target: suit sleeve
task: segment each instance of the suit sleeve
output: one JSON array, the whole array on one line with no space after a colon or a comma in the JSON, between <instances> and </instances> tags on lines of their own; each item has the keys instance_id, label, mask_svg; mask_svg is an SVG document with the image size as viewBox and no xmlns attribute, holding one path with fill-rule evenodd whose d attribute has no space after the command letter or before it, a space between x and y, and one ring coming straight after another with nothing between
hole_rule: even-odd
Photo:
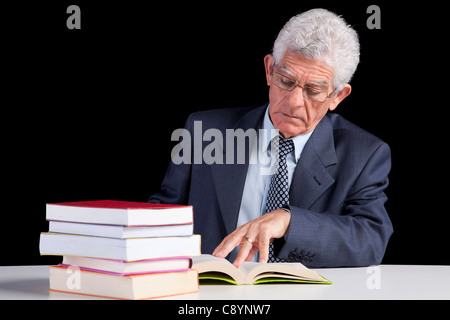
<instances>
[{"instance_id":1,"label":"suit sleeve","mask_svg":"<svg viewBox=\"0 0 450 320\"><path fill-rule=\"evenodd\" d=\"M373 265L381 263L389 238L394 230L384 206L387 199L384 190L388 184L388 175L391 165L391 156L389 146L383 143L375 151L369 159L345 199L341 208L336 208L332 211L321 213L292 206L287 206L291 213L291 222L287 233L284 238L275 240L275 252L278 257L291 261L299 261L310 267L363 266Z\"/></svg>"},{"instance_id":2,"label":"suit sleeve","mask_svg":"<svg viewBox=\"0 0 450 320\"><path fill-rule=\"evenodd\" d=\"M192 157L190 163L184 163L176 164L171 160L167 170L159 192L153 195L149 198L148 202L153 203L159 203L178 204L183 205L187 204L191 179L191 169ZM191 114L186 121L185 128L189 134L192 132L193 114ZM183 153L183 150L179 151Z\"/></svg>"}]
</instances>

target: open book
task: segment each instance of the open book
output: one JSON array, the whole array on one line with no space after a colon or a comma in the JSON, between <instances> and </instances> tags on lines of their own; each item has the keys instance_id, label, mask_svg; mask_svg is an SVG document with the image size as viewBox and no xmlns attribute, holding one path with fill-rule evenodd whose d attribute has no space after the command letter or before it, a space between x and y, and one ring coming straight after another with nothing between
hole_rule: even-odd
<instances>
[{"instance_id":1,"label":"open book","mask_svg":"<svg viewBox=\"0 0 450 320\"><path fill-rule=\"evenodd\" d=\"M332 284L332 282L324 278L313 270L306 268L302 263L268 263L266 264L254 262L245 262L238 268L234 267L228 260L215 257L211 255L204 254L200 256L193 257L193 264L192 269L196 269L199 274L199 279L220 280L239 285L246 284L256 284L272 282L288 282L309 283Z\"/></svg>"}]
</instances>

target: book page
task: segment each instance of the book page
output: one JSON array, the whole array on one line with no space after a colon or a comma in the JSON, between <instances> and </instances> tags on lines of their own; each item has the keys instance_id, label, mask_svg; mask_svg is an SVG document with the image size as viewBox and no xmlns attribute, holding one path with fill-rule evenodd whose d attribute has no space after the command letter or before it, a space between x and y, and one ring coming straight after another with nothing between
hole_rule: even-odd
<instances>
[{"instance_id":1,"label":"book page","mask_svg":"<svg viewBox=\"0 0 450 320\"><path fill-rule=\"evenodd\" d=\"M231 264L228 260L221 258L215 257L209 254L203 254L201 255L192 257L193 264L200 264L200 263L213 261L221 263L226 263Z\"/></svg>"},{"instance_id":2,"label":"book page","mask_svg":"<svg viewBox=\"0 0 450 320\"><path fill-rule=\"evenodd\" d=\"M238 268L239 272L240 270L244 276L244 277L246 280L246 282L250 281L253 282L252 279L247 279L247 276L256 268L262 265L264 265L263 264L256 262L245 262ZM252 276L251 278L253 278Z\"/></svg>"},{"instance_id":3,"label":"book page","mask_svg":"<svg viewBox=\"0 0 450 320\"><path fill-rule=\"evenodd\" d=\"M204 255L192 257L193 263L192 268L197 270L199 273L201 278L206 278L213 273L215 274L214 279L219 279L230 282L229 277L235 280L239 284L243 283L244 278L241 272L236 268L227 260L222 258L218 258L208 254L202 254ZM221 274L226 275L221 277Z\"/></svg>"},{"instance_id":4,"label":"book page","mask_svg":"<svg viewBox=\"0 0 450 320\"><path fill-rule=\"evenodd\" d=\"M204 255L192 257L193 263L192 268L198 270L200 279L213 279L226 281L235 284L249 284L271 282L285 282L290 281L294 282L317 283L332 283L319 275L316 271L309 269L300 263L270 263L244 262L239 268L235 268L228 260L212 256L207 254L202 254Z\"/></svg>"},{"instance_id":5,"label":"book page","mask_svg":"<svg viewBox=\"0 0 450 320\"><path fill-rule=\"evenodd\" d=\"M282 279L298 279L316 281L323 281L319 274L314 271L307 268L301 263L267 263L249 262L244 262L238 269L245 275L245 284L251 284L260 279L267 277L276 277Z\"/></svg>"},{"instance_id":6,"label":"book page","mask_svg":"<svg viewBox=\"0 0 450 320\"><path fill-rule=\"evenodd\" d=\"M276 277L288 279L288 278L295 279L299 279L313 281L323 281L322 277L317 273L313 270L306 268L303 264L299 263L275 263L261 264L257 263L257 265L253 266L247 276L248 280L246 281L250 281L250 277L253 282L258 279L261 279L265 277Z\"/></svg>"}]
</instances>

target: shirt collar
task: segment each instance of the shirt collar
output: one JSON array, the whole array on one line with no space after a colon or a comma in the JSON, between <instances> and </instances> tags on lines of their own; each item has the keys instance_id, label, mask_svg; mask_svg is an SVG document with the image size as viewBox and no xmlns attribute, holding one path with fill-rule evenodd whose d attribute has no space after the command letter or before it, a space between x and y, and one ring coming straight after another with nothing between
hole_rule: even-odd
<instances>
[{"instance_id":1,"label":"shirt collar","mask_svg":"<svg viewBox=\"0 0 450 320\"><path fill-rule=\"evenodd\" d=\"M279 135L279 132L275 129L270 119L269 114L269 105L266 110L265 115L263 120L263 124L262 129L267 130L266 132L268 132L267 137L266 144L263 146L265 151L270 148L270 144L271 140ZM314 131L314 130L308 133L303 135L299 135L292 138L291 139L294 143L295 162L298 162L301 154L307 142ZM272 130L277 131L277 135L271 135Z\"/></svg>"}]
</instances>

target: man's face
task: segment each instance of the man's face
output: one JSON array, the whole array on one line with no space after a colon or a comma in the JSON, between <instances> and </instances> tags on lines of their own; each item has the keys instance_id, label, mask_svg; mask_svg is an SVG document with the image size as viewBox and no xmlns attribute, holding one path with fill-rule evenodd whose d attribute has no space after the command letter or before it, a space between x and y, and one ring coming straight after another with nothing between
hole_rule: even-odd
<instances>
[{"instance_id":1,"label":"man's face","mask_svg":"<svg viewBox=\"0 0 450 320\"><path fill-rule=\"evenodd\" d=\"M264 60L266 69L267 84L270 86L269 95L270 102L269 113L270 118L274 126L285 138L289 138L311 132L325 115L328 110L334 110L337 106L351 91L351 87L347 84L341 92L337 93L332 93L335 89L333 85L333 69L320 60L311 60L304 57L299 52L290 52L288 51L273 69L274 60L272 55L267 55ZM274 72L284 81L288 81L295 80L298 85L292 91L284 90L272 83ZM304 97L303 90L307 90L306 94L315 90L321 90L326 91L326 96L332 95L323 102L317 102L309 100Z\"/></svg>"}]
</instances>

